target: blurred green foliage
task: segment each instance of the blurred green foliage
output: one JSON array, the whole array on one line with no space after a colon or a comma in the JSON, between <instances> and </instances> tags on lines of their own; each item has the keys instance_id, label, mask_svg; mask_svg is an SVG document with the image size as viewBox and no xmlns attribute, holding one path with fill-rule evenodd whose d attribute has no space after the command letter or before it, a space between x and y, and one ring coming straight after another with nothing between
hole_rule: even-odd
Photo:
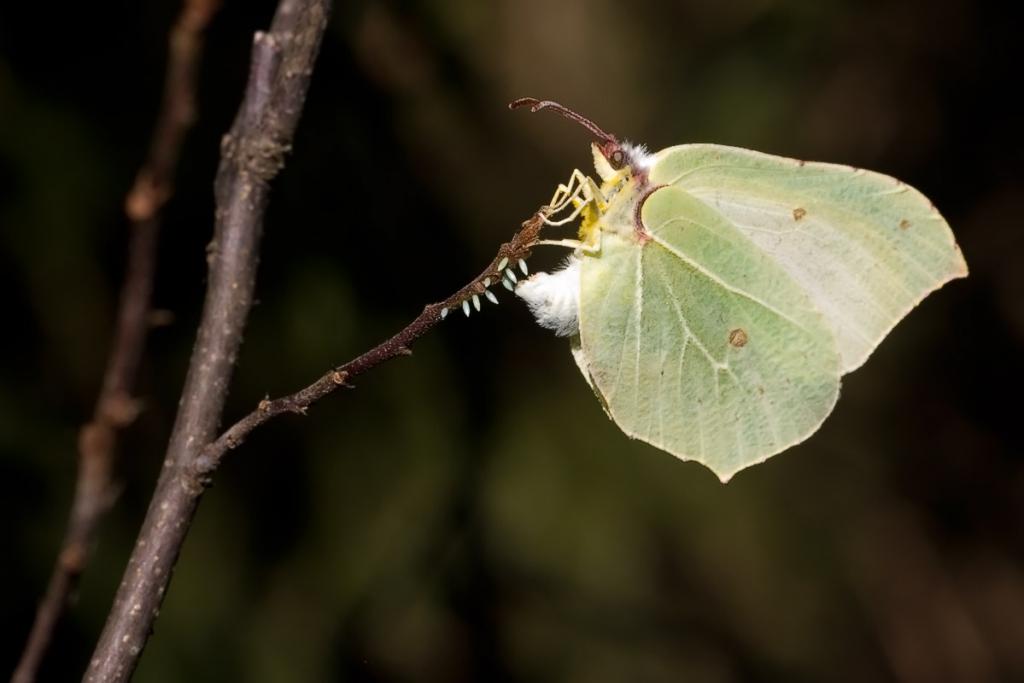
<instances>
[{"instance_id":1,"label":"blurred green foliage","mask_svg":"<svg viewBox=\"0 0 1024 683\"><path fill-rule=\"evenodd\" d=\"M1024 678L1024 484L1019 389L1024 376L1021 108L1014 100L1019 22L993 2L739 0L730 3L502 0L490 3L362 0L337 7L291 158L272 195L257 296L225 419L237 418L264 396L291 391L377 342L469 278L575 167L589 170L587 137L563 120L505 111L505 102L526 95L557 99L593 117L606 129L657 148L692 140L734 144L779 154L853 164L893 174L924 191L949 218L973 273L926 300L847 381L835 414L811 440L721 486L708 471L625 439L605 417L572 364L565 344L539 328L510 296L467 321L457 315L403 358L362 377L357 389L319 404L307 418L272 422L232 456L203 503L137 679L143 681L476 681L1003 680ZM0 282L6 306L0 374L0 517L3 665L13 668L59 541L73 484L76 429L91 412L105 358L124 255L123 196L143 155L159 98L166 35L176 2L67 5L7 3L0 8ZM123 441L123 491L43 678L69 681L85 667L148 501L176 406L201 302L217 152L242 92L252 31L266 25L274 3L228 1L211 30L201 86L201 119L188 141L162 238L156 305L174 315L173 325L154 330L143 378L144 414ZM554 263L557 253L539 253L534 269Z\"/></svg>"}]
</instances>

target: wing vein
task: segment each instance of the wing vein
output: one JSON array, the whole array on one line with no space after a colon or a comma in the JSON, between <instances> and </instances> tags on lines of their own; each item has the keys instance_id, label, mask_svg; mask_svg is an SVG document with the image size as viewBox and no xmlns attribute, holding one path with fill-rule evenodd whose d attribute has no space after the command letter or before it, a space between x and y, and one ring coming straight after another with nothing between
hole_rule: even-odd
<instances>
[{"instance_id":1,"label":"wing vein","mask_svg":"<svg viewBox=\"0 0 1024 683\"><path fill-rule=\"evenodd\" d=\"M623 327L622 340L621 339L619 358L616 369L616 375L613 384L606 393L606 400L610 405L613 399L618 392L624 361L626 350L626 342L630 328L628 321ZM614 289L610 287L606 289L605 298L601 305L605 306ZM639 290L640 284L638 279L637 284Z\"/></svg>"},{"instance_id":2,"label":"wing vein","mask_svg":"<svg viewBox=\"0 0 1024 683\"><path fill-rule=\"evenodd\" d=\"M637 281L635 301L636 315L636 350L634 362L634 404L639 406L640 398L640 364L643 310L644 301L643 290L644 286L643 279L643 248L637 248ZM648 438L650 435L650 429L653 418L652 415L648 425Z\"/></svg>"},{"instance_id":3,"label":"wing vein","mask_svg":"<svg viewBox=\"0 0 1024 683\"><path fill-rule=\"evenodd\" d=\"M728 368L728 363L715 359L688 326L686 319L679 306L675 291L668 280L662 272L659 272L660 277L670 295L669 299L672 303L674 309L687 338L692 340L697 347L703 354L712 366L713 370Z\"/></svg>"},{"instance_id":4,"label":"wing vein","mask_svg":"<svg viewBox=\"0 0 1024 683\"><path fill-rule=\"evenodd\" d=\"M691 267L729 292L743 297L758 305L803 331L808 331L802 324L774 306L754 295L728 283L712 272L666 242L655 234L651 233L651 239ZM672 222L690 219L674 219L662 225L666 225Z\"/></svg>"}]
</instances>

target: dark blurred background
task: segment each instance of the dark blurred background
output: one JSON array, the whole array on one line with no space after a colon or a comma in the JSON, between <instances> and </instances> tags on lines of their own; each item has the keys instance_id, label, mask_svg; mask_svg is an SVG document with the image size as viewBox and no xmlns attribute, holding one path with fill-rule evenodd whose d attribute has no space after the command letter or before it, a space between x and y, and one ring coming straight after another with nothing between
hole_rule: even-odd
<instances>
[{"instance_id":1,"label":"dark blurred background","mask_svg":"<svg viewBox=\"0 0 1024 683\"><path fill-rule=\"evenodd\" d=\"M418 344L415 355L378 368L301 418L271 422L228 460L202 504L137 681L819 681L1024 680L1024 471L1020 424L1024 375L1024 254L1019 21L992 2L797 0L395 2L362 0L337 6L289 163L273 190L254 310L225 416L234 421L265 395L290 392L375 343L472 277L575 166L590 172L587 134L552 115L506 111L506 102L525 95L561 100L618 134L657 148L698 140L862 166L897 176L927 193L952 224L972 272L925 300L846 383L835 413L809 441L721 485L709 471L626 439L605 417L572 363L565 343L533 325L524 307L501 290L503 303L467 320L459 315ZM145 153L159 103L168 33L178 2L0 4L0 281L6 320L0 339L0 670L13 669L61 538L74 479L76 430L91 414L110 337L127 242L122 200ZM153 332L140 386L146 409L122 442L122 498L102 529L99 549L44 672L44 680L77 680L87 663L152 490L174 413L201 306L219 137L227 130L244 86L252 32L269 25L273 1L228 0L210 29L200 88L201 117L188 141L161 240L156 305L174 320ZM557 260L555 250L534 256L534 269Z\"/></svg>"}]
</instances>

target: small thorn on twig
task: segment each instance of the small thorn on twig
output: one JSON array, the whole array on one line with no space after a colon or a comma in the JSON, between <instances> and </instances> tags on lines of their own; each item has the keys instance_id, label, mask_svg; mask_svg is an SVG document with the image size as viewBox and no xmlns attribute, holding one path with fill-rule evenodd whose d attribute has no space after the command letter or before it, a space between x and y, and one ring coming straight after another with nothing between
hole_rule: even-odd
<instances>
[{"instance_id":1,"label":"small thorn on twig","mask_svg":"<svg viewBox=\"0 0 1024 683\"><path fill-rule=\"evenodd\" d=\"M271 403L269 396L267 396L259 402L258 407L257 407L259 411L264 412L268 411L270 409Z\"/></svg>"},{"instance_id":2,"label":"small thorn on twig","mask_svg":"<svg viewBox=\"0 0 1024 683\"><path fill-rule=\"evenodd\" d=\"M398 348L397 353L404 356L411 356L414 352L408 347L403 345Z\"/></svg>"}]
</instances>

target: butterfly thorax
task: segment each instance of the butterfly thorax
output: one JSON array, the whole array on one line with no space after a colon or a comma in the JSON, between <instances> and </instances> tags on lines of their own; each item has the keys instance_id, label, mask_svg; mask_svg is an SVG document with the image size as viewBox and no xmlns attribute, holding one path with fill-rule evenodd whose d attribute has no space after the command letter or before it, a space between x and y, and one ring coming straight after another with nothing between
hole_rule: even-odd
<instances>
[{"instance_id":1,"label":"butterfly thorax","mask_svg":"<svg viewBox=\"0 0 1024 683\"><path fill-rule=\"evenodd\" d=\"M616 234L624 238L646 241L646 233L639 219L639 208L643 199L650 192L647 174L647 154L640 148L626 147L631 152L636 151L636 161L632 159L633 154L628 155L630 161L618 170L612 167L598 146L594 144L593 149L596 170L601 178L600 194L587 204L581 212L580 239L587 244L599 244L600 232Z\"/></svg>"}]
</instances>

